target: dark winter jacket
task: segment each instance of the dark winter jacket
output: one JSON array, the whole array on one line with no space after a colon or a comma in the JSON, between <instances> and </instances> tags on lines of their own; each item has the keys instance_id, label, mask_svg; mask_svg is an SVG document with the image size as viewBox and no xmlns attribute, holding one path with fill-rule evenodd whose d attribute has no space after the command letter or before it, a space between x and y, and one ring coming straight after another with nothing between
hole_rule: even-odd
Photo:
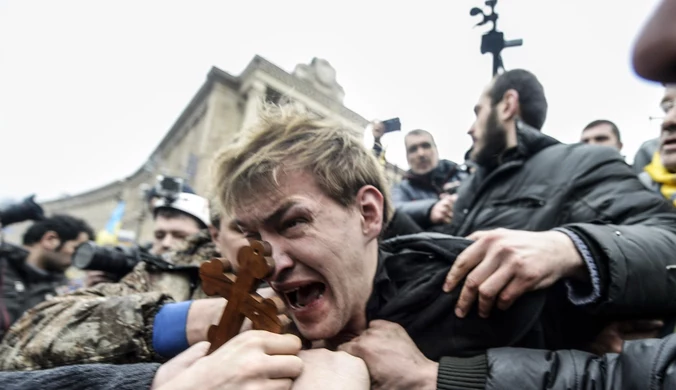
<instances>
[{"instance_id":1,"label":"dark winter jacket","mask_svg":"<svg viewBox=\"0 0 676 390\"><path fill-rule=\"evenodd\" d=\"M45 370L10 372L0 372L0 388L7 390L61 390L65 389L72 390L137 390L150 389L155 375L160 365L156 363L145 363L143 364L115 365L102 364L74 365Z\"/></svg>"},{"instance_id":2,"label":"dark winter jacket","mask_svg":"<svg viewBox=\"0 0 676 390\"><path fill-rule=\"evenodd\" d=\"M430 232L394 238L383 242L380 247L381 251L372 293L366 308L368 321L379 319L401 324L424 355L433 360L438 360L443 356L472 356L483 353L489 348L511 346L534 348L547 348L543 330L542 314L546 295L541 291L526 294L507 311L497 311L487 319L480 318L475 310L471 310L465 318L461 319L455 316L453 309L457 303L462 285L449 293L443 293L442 286L446 276L458 254L471 244L469 240Z\"/></svg>"},{"instance_id":3,"label":"dark winter jacket","mask_svg":"<svg viewBox=\"0 0 676 390\"><path fill-rule=\"evenodd\" d=\"M455 182L460 183L469 176L465 168L447 160L440 160L436 168L426 175L417 175L409 171L404 179L392 188L392 197L394 205L398 211L408 214L421 227L426 228L431 225L429 219L431 209L435 203L439 200L439 195L444 192L444 185Z\"/></svg>"},{"instance_id":4,"label":"dark winter jacket","mask_svg":"<svg viewBox=\"0 0 676 390\"><path fill-rule=\"evenodd\" d=\"M475 390L578 390L595 389L654 390L676 389L676 334L666 338L631 341L625 342L622 353L618 354L609 354L599 357L580 351L568 350L550 351L526 349L504 348L489 350L487 354L471 358L443 358L437 382L437 388L443 390L460 389Z\"/></svg>"},{"instance_id":5,"label":"dark winter jacket","mask_svg":"<svg viewBox=\"0 0 676 390\"><path fill-rule=\"evenodd\" d=\"M44 301L61 293L60 289L67 285L68 281L65 274L38 270L25 263L29 252L20 247L4 243L0 247L0 303L0 339L11 325L27 310Z\"/></svg>"},{"instance_id":6,"label":"dark winter jacket","mask_svg":"<svg viewBox=\"0 0 676 390\"><path fill-rule=\"evenodd\" d=\"M590 309L597 313L653 316L676 311L676 266L676 228L676 214L669 203L661 196L645 188L617 151L611 148L581 144L567 145L524 125L518 129L518 147L492 172L480 167L460 188L452 223L439 228L444 233L464 237L476 231L502 228L532 231L544 231L556 228L565 228L579 236L589 249L599 271L602 296Z\"/></svg>"}]
</instances>

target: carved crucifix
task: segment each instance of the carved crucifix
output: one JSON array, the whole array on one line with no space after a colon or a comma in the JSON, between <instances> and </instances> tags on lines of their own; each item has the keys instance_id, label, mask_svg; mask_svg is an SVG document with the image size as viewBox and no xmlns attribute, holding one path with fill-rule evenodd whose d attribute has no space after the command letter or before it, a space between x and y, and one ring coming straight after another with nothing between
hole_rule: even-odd
<instances>
[{"instance_id":1,"label":"carved crucifix","mask_svg":"<svg viewBox=\"0 0 676 390\"><path fill-rule=\"evenodd\" d=\"M250 246L243 247L239 250L237 258L239 269L237 277L230 273L224 273L224 263L219 259L214 259L202 264L200 268L200 275L204 292L210 296L218 295L224 297L227 301L226 307L218 325L212 325L208 331L208 339L211 343L210 354L239 333L244 321L245 317L252 321L253 329L264 330L276 333L282 333L290 321L285 315L279 315L278 306L274 299L265 299L255 292L260 285L262 279L271 275L274 271L274 262L271 257L271 247L267 242L250 240Z\"/></svg>"}]
</instances>

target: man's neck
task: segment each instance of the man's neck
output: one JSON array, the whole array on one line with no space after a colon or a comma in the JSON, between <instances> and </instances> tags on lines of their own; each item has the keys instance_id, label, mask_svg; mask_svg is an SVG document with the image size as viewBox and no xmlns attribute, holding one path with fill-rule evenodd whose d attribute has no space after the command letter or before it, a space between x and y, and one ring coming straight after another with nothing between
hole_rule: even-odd
<instances>
[{"instance_id":1,"label":"man's neck","mask_svg":"<svg viewBox=\"0 0 676 390\"><path fill-rule=\"evenodd\" d=\"M26 259L26 264L30 266L39 271L48 272L44 268L41 260L42 256L37 249L29 247L25 247L28 251L28 255Z\"/></svg>"},{"instance_id":2,"label":"man's neck","mask_svg":"<svg viewBox=\"0 0 676 390\"><path fill-rule=\"evenodd\" d=\"M355 338L365 331L368 327L366 311L367 304L373 292L373 285L378 267L379 255L379 248L378 241L374 239L367 249L365 258L370 259L374 259L368 265L365 270L363 278L359 278L362 282L358 285L367 286L360 295L363 296L363 300L357 309L352 318L341 331L336 336L326 340L327 348L331 350L336 349L338 346Z\"/></svg>"},{"instance_id":3,"label":"man's neck","mask_svg":"<svg viewBox=\"0 0 676 390\"><path fill-rule=\"evenodd\" d=\"M506 151L516 147L518 145L517 128L516 120L512 120L505 124L506 136L507 140Z\"/></svg>"}]
</instances>

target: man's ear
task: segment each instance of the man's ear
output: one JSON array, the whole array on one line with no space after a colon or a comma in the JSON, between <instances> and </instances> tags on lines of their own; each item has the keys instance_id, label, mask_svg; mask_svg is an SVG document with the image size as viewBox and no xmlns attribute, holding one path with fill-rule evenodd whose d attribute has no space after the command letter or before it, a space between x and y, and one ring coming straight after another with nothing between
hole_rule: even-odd
<instances>
[{"instance_id":1,"label":"man's ear","mask_svg":"<svg viewBox=\"0 0 676 390\"><path fill-rule=\"evenodd\" d=\"M55 231L50 230L45 233L42 237L40 241L40 245L45 249L54 251L59 247L60 243L60 239L58 235Z\"/></svg>"},{"instance_id":2,"label":"man's ear","mask_svg":"<svg viewBox=\"0 0 676 390\"><path fill-rule=\"evenodd\" d=\"M510 89L505 92L499 106L500 108L498 114L500 119L504 121L511 120L521 115L520 114L519 94L515 89Z\"/></svg>"},{"instance_id":3,"label":"man's ear","mask_svg":"<svg viewBox=\"0 0 676 390\"><path fill-rule=\"evenodd\" d=\"M362 230L365 236L372 238L376 238L380 235L383 225L384 198L382 193L372 185L365 185L357 193L355 202L361 215L362 225Z\"/></svg>"}]
</instances>

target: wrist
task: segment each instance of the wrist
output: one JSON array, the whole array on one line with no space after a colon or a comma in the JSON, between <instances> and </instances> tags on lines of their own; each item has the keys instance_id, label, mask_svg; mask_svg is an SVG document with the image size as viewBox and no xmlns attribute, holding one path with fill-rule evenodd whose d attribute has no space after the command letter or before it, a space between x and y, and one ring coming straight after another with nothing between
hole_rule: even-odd
<instances>
[{"instance_id":1,"label":"wrist","mask_svg":"<svg viewBox=\"0 0 676 390\"><path fill-rule=\"evenodd\" d=\"M439 363L433 361L429 361L429 363L426 367L422 372L423 376L421 379L420 387L415 388L423 389L436 390L437 388L438 371L439 367Z\"/></svg>"},{"instance_id":2,"label":"wrist","mask_svg":"<svg viewBox=\"0 0 676 390\"><path fill-rule=\"evenodd\" d=\"M555 234L558 240L557 250L563 257L561 264L564 264L564 268L562 274L563 278L569 278L584 282L589 280L590 276L584 261L575 243L569 235L561 231L552 231L551 233Z\"/></svg>"},{"instance_id":3,"label":"wrist","mask_svg":"<svg viewBox=\"0 0 676 390\"><path fill-rule=\"evenodd\" d=\"M223 313L226 303L225 298L212 298L208 299L202 299L194 301L189 310L186 325L186 337L189 345L193 345L201 341L207 341L208 330L210 326L218 324Z\"/></svg>"}]
</instances>

